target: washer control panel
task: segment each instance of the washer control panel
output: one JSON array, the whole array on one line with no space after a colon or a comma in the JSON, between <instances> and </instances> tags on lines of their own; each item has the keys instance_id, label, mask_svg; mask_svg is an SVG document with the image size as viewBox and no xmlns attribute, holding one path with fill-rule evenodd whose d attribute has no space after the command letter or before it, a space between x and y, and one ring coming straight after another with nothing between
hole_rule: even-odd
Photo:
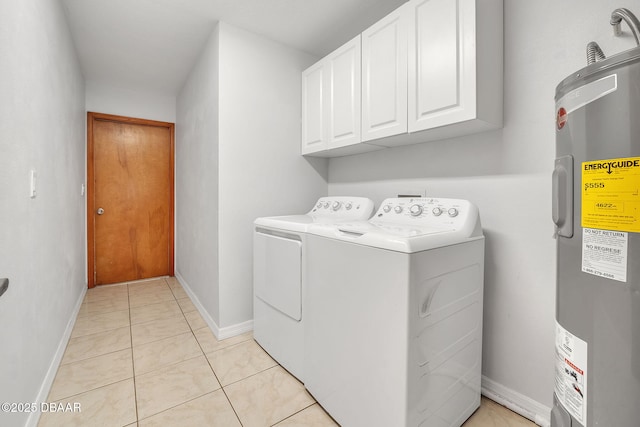
<instances>
[{"instance_id":1,"label":"washer control panel","mask_svg":"<svg viewBox=\"0 0 640 427\"><path fill-rule=\"evenodd\" d=\"M373 201L367 198L361 197L334 196L320 198L308 214L315 218L339 218L347 220L366 220L370 218L374 208Z\"/></svg>"},{"instance_id":2,"label":"washer control panel","mask_svg":"<svg viewBox=\"0 0 640 427\"><path fill-rule=\"evenodd\" d=\"M371 220L371 223L387 224L392 223L406 225L426 226L437 225L446 225L455 227L461 226L468 220L475 220L475 215L477 215L477 208L468 201L460 199L432 198L391 198L384 200L380 207ZM473 219L468 217L473 215Z\"/></svg>"}]
</instances>

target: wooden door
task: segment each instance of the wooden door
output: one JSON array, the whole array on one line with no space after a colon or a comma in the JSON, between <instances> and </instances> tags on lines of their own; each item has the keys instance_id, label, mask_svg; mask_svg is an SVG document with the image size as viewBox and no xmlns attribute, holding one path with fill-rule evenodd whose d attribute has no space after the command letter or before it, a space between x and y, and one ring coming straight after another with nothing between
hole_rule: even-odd
<instances>
[{"instance_id":1,"label":"wooden door","mask_svg":"<svg viewBox=\"0 0 640 427\"><path fill-rule=\"evenodd\" d=\"M88 150L87 185L89 286L121 282L173 274L174 124L95 113L88 113Z\"/></svg>"}]
</instances>

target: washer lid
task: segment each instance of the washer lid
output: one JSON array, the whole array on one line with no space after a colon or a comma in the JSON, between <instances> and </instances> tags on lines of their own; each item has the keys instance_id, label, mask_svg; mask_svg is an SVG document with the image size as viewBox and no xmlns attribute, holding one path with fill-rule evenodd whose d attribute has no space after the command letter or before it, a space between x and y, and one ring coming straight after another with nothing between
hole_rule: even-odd
<instances>
[{"instance_id":1,"label":"washer lid","mask_svg":"<svg viewBox=\"0 0 640 427\"><path fill-rule=\"evenodd\" d=\"M377 226L369 222L359 223L329 224L318 224L310 227L308 232L311 234L330 238L361 245L368 246L405 253L414 253L483 238L482 235L471 238L459 230L431 228L397 227L383 225Z\"/></svg>"},{"instance_id":2,"label":"washer lid","mask_svg":"<svg viewBox=\"0 0 640 427\"><path fill-rule=\"evenodd\" d=\"M385 199L375 216L369 221L352 222L336 224L314 224L309 227L308 233L362 245L407 253L417 252L483 238L477 207L467 201L454 199L415 198L411 199Z\"/></svg>"}]
</instances>

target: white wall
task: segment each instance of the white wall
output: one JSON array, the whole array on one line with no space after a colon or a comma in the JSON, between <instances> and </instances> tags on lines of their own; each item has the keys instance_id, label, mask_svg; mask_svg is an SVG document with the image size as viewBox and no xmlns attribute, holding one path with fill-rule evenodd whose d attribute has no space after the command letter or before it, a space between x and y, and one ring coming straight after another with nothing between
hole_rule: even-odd
<instances>
[{"instance_id":1,"label":"white wall","mask_svg":"<svg viewBox=\"0 0 640 427\"><path fill-rule=\"evenodd\" d=\"M610 13L622 4L613 0L569 0L560 2L544 0L535 2L505 1L504 129L477 135L387 150L361 155L332 159L329 166L329 191L330 195L351 194L371 197L377 202L405 191L426 189L428 195L468 198L479 206L486 237L486 260L483 373L490 383L514 392L511 398L531 399L534 408L538 402L547 407L552 405L555 302L555 243L551 218L551 174L555 155L554 110L555 87L564 77L586 65L585 46L591 40L597 40L608 55L634 46L624 23L627 36L622 40L613 38L609 20ZM548 413L538 414L548 419Z\"/></svg>"},{"instance_id":2,"label":"white wall","mask_svg":"<svg viewBox=\"0 0 640 427\"><path fill-rule=\"evenodd\" d=\"M215 323L214 331L225 336L248 326L252 320L252 224L256 217L306 212L317 198L327 193L327 159L306 159L299 155L300 131L301 71L317 59L225 23L219 23L206 45L178 98L176 151L177 189L176 271Z\"/></svg>"},{"instance_id":3,"label":"white wall","mask_svg":"<svg viewBox=\"0 0 640 427\"><path fill-rule=\"evenodd\" d=\"M88 80L86 83L86 111L161 121L175 123L176 119L176 97L142 91L135 89L114 86L114 85Z\"/></svg>"},{"instance_id":4,"label":"white wall","mask_svg":"<svg viewBox=\"0 0 640 427\"><path fill-rule=\"evenodd\" d=\"M58 364L53 360L56 354L86 286L84 261L85 257L84 200L79 193L84 180L85 142L84 83L71 37L59 2L46 0L0 1L0 55L3 59L0 76L0 276L10 278L10 288L0 299L0 402L34 402L47 397L39 392L48 389ZM0 413L0 425L24 425L29 413ZM37 170L37 198L29 198L29 170Z\"/></svg>"},{"instance_id":5,"label":"white wall","mask_svg":"<svg viewBox=\"0 0 640 427\"><path fill-rule=\"evenodd\" d=\"M212 33L180 93L177 102L176 147L176 273L196 295L200 302L216 324L220 325L218 273L218 212L219 208L218 195L218 155L219 135L218 116L219 112L218 97L218 52L219 36L217 26Z\"/></svg>"},{"instance_id":6,"label":"white wall","mask_svg":"<svg viewBox=\"0 0 640 427\"><path fill-rule=\"evenodd\" d=\"M220 216L219 234L221 326L225 327L251 320L253 316L252 307L252 224L256 217L308 212L317 198L327 193L327 163L325 159L305 159L300 155L301 71L313 63L317 58L221 22L220 27L220 158L219 166Z\"/></svg>"}]
</instances>

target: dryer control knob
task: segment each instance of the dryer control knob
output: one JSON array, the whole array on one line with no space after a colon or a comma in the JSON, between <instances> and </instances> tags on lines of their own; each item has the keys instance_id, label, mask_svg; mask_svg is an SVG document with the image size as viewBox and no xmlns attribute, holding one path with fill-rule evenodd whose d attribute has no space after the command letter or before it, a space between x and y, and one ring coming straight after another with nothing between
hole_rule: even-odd
<instances>
[{"instance_id":1,"label":"dryer control knob","mask_svg":"<svg viewBox=\"0 0 640 427\"><path fill-rule=\"evenodd\" d=\"M398 214L400 214L403 210L402 206L396 206L394 209L394 211Z\"/></svg>"},{"instance_id":2,"label":"dryer control knob","mask_svg":"<svg viewBox=\"0 0 640 427\"><path fill-rule=\"evenodd\" d=\"M349 202L345 205L345 209L347 210L351 210L352 208L352 204L353 203Z\"/></svg>"},{"instance_id":3,"label":"dryer control knob","mask_svg":"<svg viewBox=\"0 0 640 427\"><path fill-rule=\"evenodd\" d=\"M339 210L340 206L341 208L342 203L337 201L335 202L334 202L332 206L332 210L335 211Z\"/></svg>"},{"instance_id":4,"label":"dryer control knob","mask_svg":"<svg viewBox=\"0 0 640 427\"><path fill-rule=\"evenodd\" d=\"M455 208L450 208L448 211L448 215L451 217L456 217L458 214L458 210Z\"/></svg>"},{"instance_id":5,"label":"dryer control knob","mask_svg":"<svg viewBox=\"0 0 640 427\"><path fill-rule=\"evenodd\" d=\"M323 206L325 209L329 208L330 204L329 202L325 202Z\"/></svg>"},{"instance_id":6,"label":"dryer control knob","mask_svg":"<svg viewBox=\"0 0 640 427\"><path fill-rule=\"evenodd\" d=\"M316 208L321 208L322 207L322 203L320 201L316 206Z\"/></svg>"},{"instance_id":7,"label":"dryer control knob","mask_svg":"<svg viewBox=\"0 0 640 427\"><path fill-rule=\"evenodd\" d=\"M419 204L415 204L410 207L410 212L412 216L419 216L421 213L422 215L423 210L422 206L418 205Z\"/></svg>"},{"instance_id":8,"label":"dryer control knob","mask_svg":"<svg viewBox=\"0 0 640 427\"><path fill-rule=\"evenodd\" d=\"M386 205L383 207L383 211L386 213L389 213L390 212L392 208L391 209L391 205Z\"/></svg>"},{"instance_id":9,"label":"dryer control knob","mask_svg":"<svg viewBox=\"0 0 640 427\"><path fill-rule=\"evenodd\" d=\"M442 213L442 209L438 207L434 207L436 208L433 208L432 212L434 216L440 216Z\"/></svg>"}]
</instances>

